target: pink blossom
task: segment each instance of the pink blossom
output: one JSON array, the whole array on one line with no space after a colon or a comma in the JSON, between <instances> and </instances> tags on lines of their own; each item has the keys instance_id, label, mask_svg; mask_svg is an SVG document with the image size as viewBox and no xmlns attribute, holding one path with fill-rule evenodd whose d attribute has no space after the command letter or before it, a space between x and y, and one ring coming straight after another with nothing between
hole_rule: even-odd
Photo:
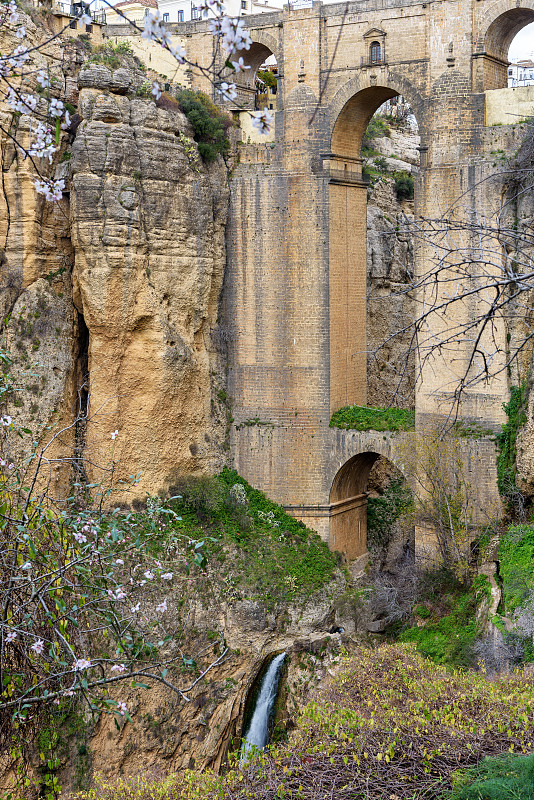
<instances>
[{"instance_id":1,"label":"pink blossom","mask_svg":"<svg viewBox=\"0 0 534 800\"><path fill-rule=\"evenodd\" d=\"M125 664L116 664L111 667L111 672L115 672L120 673L125 672L126 668Z\"/></svg>"},{"instance_id":2,"label":"pink blossom","mask_svg":"<svg viewBox=\"0 0 534 800\"><path fill-rule=\"evenodd\" d=\"M119 713L123 716L127 713L128 710L125 702L119 701L117 704L117 709Z\"/></svg>"}]
</instances>

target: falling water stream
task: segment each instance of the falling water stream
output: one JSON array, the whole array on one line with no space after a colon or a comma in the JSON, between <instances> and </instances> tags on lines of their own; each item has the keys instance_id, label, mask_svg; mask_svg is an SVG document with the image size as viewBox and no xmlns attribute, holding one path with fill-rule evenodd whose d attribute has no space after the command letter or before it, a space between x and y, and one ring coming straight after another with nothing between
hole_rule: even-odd
<instances>
[{"instance_id":1,"label":"falling water stream","mask_svg":"<svg viewBox=\"0 0 534 800\"><path fill-rule=\"evenodd\" d=\"M254 748L262 749L268 744L268 733L269 721L272 714L277 695L283 663L286 657L285 652L272 659L261 681L250 722L243 737L243 741L241 749L241 759L246 760Z\"/></svg>"}]
</instances>

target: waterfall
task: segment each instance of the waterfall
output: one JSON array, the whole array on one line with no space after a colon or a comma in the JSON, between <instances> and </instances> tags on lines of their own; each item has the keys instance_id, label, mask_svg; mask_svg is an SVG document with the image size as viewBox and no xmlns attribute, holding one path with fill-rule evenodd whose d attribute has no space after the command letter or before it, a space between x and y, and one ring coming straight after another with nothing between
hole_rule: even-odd
<instances>
[{"instance_id":1,"label":"waterfall","mask_svg":"<svg viewBox=\"0 0 534 800\"><path fill-rule=\"evenodd\" d=\"M268 744L268 727L277 695L281 672L283 663L286 657L285 652L272 659L261 681L250 722L244 735L241 751L241 759L246 760L254 748L262 749Z\"/></svg>"}]
</instances>

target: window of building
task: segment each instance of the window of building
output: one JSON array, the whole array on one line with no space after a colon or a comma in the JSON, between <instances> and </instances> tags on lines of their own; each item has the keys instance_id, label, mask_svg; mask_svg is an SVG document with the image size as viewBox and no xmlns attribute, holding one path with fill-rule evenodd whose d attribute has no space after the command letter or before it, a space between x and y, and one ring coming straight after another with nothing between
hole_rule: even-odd
<instances>
[{"instance_id":1,"label":"window of building","mask_svg":"<svg viewBox=\"0 0 534 800\"><path fill-rule=\"evenodd\" d=\"M192 6L191 11L191 18L192 20L196 20L199 19L199 11L197 7L196 6Z\"/></svg>"},{"instance_id":2,"label":"window of building","mask_svg":"<svg viewBox=\"0 0 534 800\"><path fill-rule=\"evenodd\" d=\"M183 22L184 20L184 14L183 10L179 10L177 13L178 18L178 22Z\"/></svg>"},{"instance_id":3,"label":"window of building","mask_svg":"<svg viewBox=\"0 0 534 800\"><path fill-rule=\"evenodd\" d=\"M375 41L371 43L370 50L370 59L371 63L376 63L381 61L381 46L379 42Z\"/></svg>"},{"instance_id":4,"label":"window of building","mask_svg":"<svg viewBox=\"0 0 534 800\"><path fill-rule=\"evenodd\" d=\"M247 8L247 0L241 0L241 8L242 10L246 10Z\"/></svg>"},{"instance_id":5,"label":"window of building","mask_svg":"<svg viewBox=\"0 0 534 800\"><path fill-rule=\"evenodd\" d=\"M508 75L511 76L513 75L513 70L511 69L508 70Z\"/></svg>"},{"instance_id":6,"label":"window of building","mask_svg":"<svg viewBox=\"0 0 534 800\"><path fill-rule=\"evenodd\" d=\"M164 13L163 16L163 22L169 22L169 13Z\"/></svg>"}]
</instances>

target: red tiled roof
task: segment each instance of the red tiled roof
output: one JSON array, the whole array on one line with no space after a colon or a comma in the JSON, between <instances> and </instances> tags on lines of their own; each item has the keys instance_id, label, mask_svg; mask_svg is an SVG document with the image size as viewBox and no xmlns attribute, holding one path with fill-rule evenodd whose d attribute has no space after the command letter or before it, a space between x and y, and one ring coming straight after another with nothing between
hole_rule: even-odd
<instances>
[{"instance_id":1,"label":"red tiled roof","mask_svg":"<svg viewBox=\"0 0 534 800\"><path fill-rule=\"evenodd\" d=\"M113 7L115 8L130 5L135 2L136 2L140 5L153 8L158 8L157 0L123 0L117 3Z\"/></svg>"}]
</instances>

